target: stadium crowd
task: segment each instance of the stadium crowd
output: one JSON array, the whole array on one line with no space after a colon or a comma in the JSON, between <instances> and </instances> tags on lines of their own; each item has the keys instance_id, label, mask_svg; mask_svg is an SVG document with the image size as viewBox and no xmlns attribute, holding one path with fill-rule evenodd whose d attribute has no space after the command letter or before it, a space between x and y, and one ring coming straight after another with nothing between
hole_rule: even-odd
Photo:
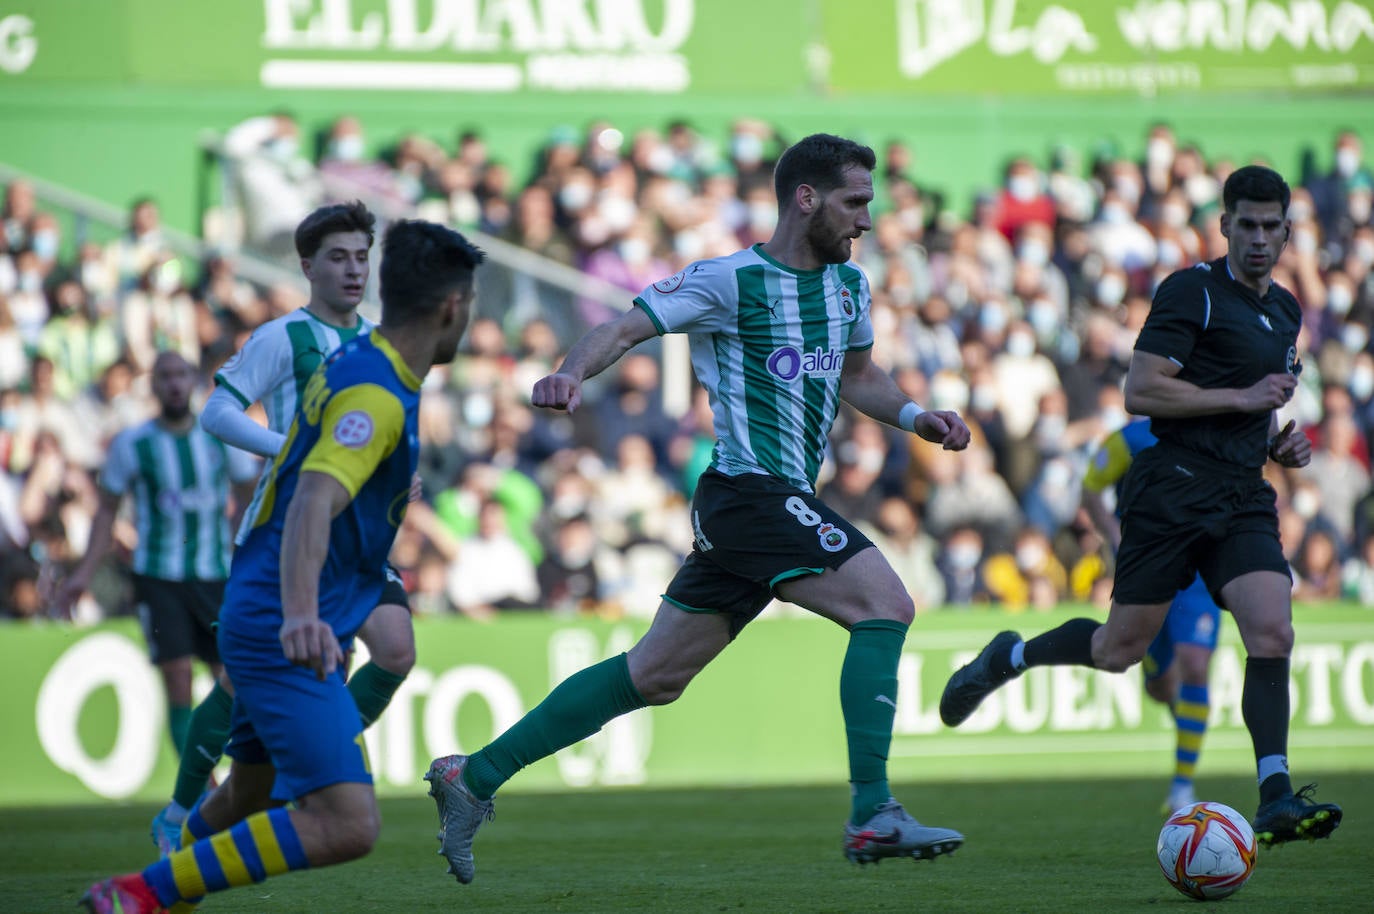
<instances>
[{"instance_id":1,"label":"stadium crowd","mask_svg":"<svg viewBox=\"0 0 1374 914\"><path fill-rule=\"evenodd\" d=\"M821 495L880 544L922 610L992 606L1024 611L1076 600L1106 606L1112 558L1080 505L1080 482L1098 440L1128 421L1120 386L1155 285L1175 269L1226 253L1218 228L1220 183L1235 165L1152 125L1139 162L1110 145L1014 157L961 214L913 173L911 147L896 140L881 147L873 228L854 248L872 286L877 358L918 403L962 412L975 436L966 453L945 452L847 411L837 425ZM664 364L651 346L624 359L585 408L570 416L530 408L529 391L581 329L608 316L608 305L542 286L534 298L496 281L485 285L460 358L427 376L421 410L423 499L413 505L393 553L417 611L487 618L518 608L647 616L691 542L686 507L712 447L711 417L701 392L681 417L663 407ZM552 131L526 181L491 153L479 130L463 130L451 149L423 135L404 136L374 154L356 117L340 117L304 155L299 124L279 113L239 124L224 137L225 168L237 198L243 246L282 257L297 220L322 201L350 196L498 237L626 289L625 298L695 261L768 239L776 218L772 164L787 142L771 124L739 119L720 145L683 120L627 136L609 122ZM190 265L164 243L155 199L134 202L126 231L108 244L69 238L24 181L6 187L0 235L0 611L11 618L45 617L50 583L85 550L105 446L116 431L153 413L147 374L157 351L174 348L200 368L205 384L258 324L305 304L299 291L245 282L228 253ZM1370 457L1374 444L1374 221L1374 181L1358 133L1345 131L1290 180L1292 236L1274 276L1305 304L1300 391L1285 411L1314 442L1313 465L1304 471L1266 470L1278 493L1296 600L1356 599L1374 607L1374 511ZM130 611L128 580L120 564L110 562L74 615L83 622ZM132 548L132 526L116 529L121 548Z\"/></svg>"}]
</instances>

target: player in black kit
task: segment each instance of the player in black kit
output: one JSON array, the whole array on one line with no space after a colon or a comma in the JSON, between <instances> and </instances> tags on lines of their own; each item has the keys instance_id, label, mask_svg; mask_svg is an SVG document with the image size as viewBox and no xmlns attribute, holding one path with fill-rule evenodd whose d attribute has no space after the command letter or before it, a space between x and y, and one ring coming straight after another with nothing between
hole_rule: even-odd
<instances>
[{"instance_id":1,"label":"player in black kit","mask_svg":"<svg viewBox=\"0 0 1374 914\"><path fill-rule=\"evenodd\" d=\"M1140 661L1161 626L1173 596L1200 572L1212 595L1234 616L1248 654L1241 710L1256 755L1260 800L1253 827L1262 845L1326 837L1341 823L1341 808L1312 800L1312 784L1294 794L1288 771L1289 666L1293 640L1290 569L1280 546L1275 492L1261 475L1267 459L1292 468L1309 464L1311 445L1290 423L1278 432L1276 410L1291 398L1301 367L1295 348L1302 314L1295 296L1273 282L1270 275L1291 231L1287 213L1291 190L1278 173L1259 165L1237 169L1224 184L1221 230L1228 242L1228 256L1174 273L1161 284L1135 347L1125 389L1128 411L1149 417L1159 444L1141 453L1126 476L1121 496L1122 532L1112 605L1105 623L1081 617L1024 642L1016 632L1001 632L947 683L939 709L947 726L960 725L989 693L1033 665L1080 665L1118 673Z\"/></svg>"}]
</instances>

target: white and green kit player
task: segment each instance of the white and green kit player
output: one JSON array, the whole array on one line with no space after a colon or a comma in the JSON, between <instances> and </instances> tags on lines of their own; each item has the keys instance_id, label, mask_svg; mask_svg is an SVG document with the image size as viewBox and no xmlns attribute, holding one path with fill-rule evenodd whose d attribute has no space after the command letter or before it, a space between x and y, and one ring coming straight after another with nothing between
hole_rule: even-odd
<instances>
[{"instance_id":1,"label":"white and green kit player","mask_svg":"<svg viewBox=\"0 0 1374 914\"><path fill-rule=\"evenodd\" d=\"M435 759L427 775L442 818L441 852L461 883L473 879L472 840L497 788L521 768L595 732L610 719L638 708L669 703L776 596L837 622L850 636L839 680L848 747L852 805L844 830L844 855L859 864L887 857L929 858L955 850L964 839L953 830L920 825L889 793L886 762L894 722L898 661L914 612L912 600L886 560L858 530L815 495L815 481L841 399L872 417L954 450L968 446L969 430L954 412L924 412L870 358L873 341L868 283L850 260L852 241L871 228L873 151L846 139L818 133L786 150L774 174L780 221L771 241L723 258L699 262L643 291L629 312L594 329L573 346L558 372L535 383L533 405L572 411L582 402L582 382L611 366L630 348L659 333L688 333L695 373L710 395L717 440L712 465L702 476L692 502L695 548L669 585L650 629L630 651L573 675L517 723L475 754Z\"/></svg>"},{"instance_id":2,"label":"white and green kit player","mask_svg":"<svg viewBox=\"0 0 1374 914\"><path fill-rule=\"evenodd\" d=\"M159 352L152 369L151 388L160 411L156 417L119 433L112 441L99 477L99 507L93 520L85 555L55 593L54 602L61 613L85 590L112 545L114 525L124 499L129 497L138 541L130 561L137 610L153 663L159 668L166 689L170 737L176 750L181 754L191 718L193 657L203 660L218 677L221 670L214 629L228 574L230 550L229 509L231 485L239 489L240 501L260 468L251 455L227 445L200 429L190 403L197 379L193 368L179 353Z\"/></svg>"},{"instance_id":3,"label":"white and green kit player","mask_svg":"<svg viewBox=\"0 0 1374 914\"><path fill-rule=\"evenodd\" d=\"M374 234L375 217L360 203L322 206L302 221L295 235L303 271L311 285L311 299L305 307L262 325L216 375L217 387L207 401L201 419L202 427L220 439L268 458L275 457L285 441L308 379L328 354L374 325L357 312L370 272L369 254ZM406 593L397 574L388 567L388 587L358 636L368 647L372 658L349 677L348 687L367 726L382 713L414 664L414 637ZM203 790L222 752L229 728L233 686L222 677L194 712L171 803L153 820L153 839L164 852L175 848L184 825L190 837L201 838L199 816L187 814ZM262 402L269 424L264 428L245 413L254 402ZM262 480L245 517L252 518L264 488Z\"/></svg>"}]
</instances>

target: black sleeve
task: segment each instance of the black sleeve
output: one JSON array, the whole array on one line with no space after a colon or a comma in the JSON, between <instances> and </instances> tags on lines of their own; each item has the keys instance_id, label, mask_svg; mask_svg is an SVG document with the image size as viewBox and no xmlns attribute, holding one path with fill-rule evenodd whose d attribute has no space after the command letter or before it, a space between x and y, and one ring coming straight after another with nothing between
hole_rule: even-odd
<instances>
[{"instance_id":1,"label":"black sleeve","mask_svg":"<svg viewBox=\"0 0 1374 914\"><path fill-rule=\"evenodd\" d=\"M1204 284L1197 275L1197 268L1175 273L1165 279L1156 292L1150 310L1135 345L1136 350L1168 358L1184 366L1205 329L1210 315L1210 300Z\"/></svg>"}]
</instances>

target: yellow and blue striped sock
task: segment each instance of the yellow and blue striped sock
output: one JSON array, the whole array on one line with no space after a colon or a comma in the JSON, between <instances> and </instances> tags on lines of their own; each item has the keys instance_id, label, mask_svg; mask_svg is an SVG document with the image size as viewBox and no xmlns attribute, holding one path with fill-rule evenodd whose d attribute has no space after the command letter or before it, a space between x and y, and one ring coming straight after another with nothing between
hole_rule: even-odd
<instances>
[{"instance_id":1,"label":"yellow and blue striped sock","mask_svg":"<svg viewBox=\"0 0 1374 914\"><path fill-rule=\"evenodd\" d=\"M210 837L216 833L215 829L206 822L200 811L204 796L204 794L189 811L183 823L179 841L179 848L186 848L198 841Z\"/></svg>"},{"instance_id":2,"label":"yellow and blue striped sock","mask_svg":"<svg viewBox=\"0 0 1374 914\"><path fill-rule=\"evenodd\" d=\"M269 877L290 871L305 869L310 865L287 810L279 808L255 814L213 837L202 839L148 867L142 874L164 906L196 901L208 893L259 882Z\"/></svg>"},{"instance_id":3,"label":"yellow and blue striped sock","mask_svg":"<svg viewBox=\"0 0 1374 914\"><path fill-rule=\"evenodd\" d=\"M1182 685L1173 709L1177 729L1176 762L1174 784L1180 786L1191 784L1198 759L1209 716L1209 688L1205 683L1200 685Z\"/></svg>"}]
</instances>

